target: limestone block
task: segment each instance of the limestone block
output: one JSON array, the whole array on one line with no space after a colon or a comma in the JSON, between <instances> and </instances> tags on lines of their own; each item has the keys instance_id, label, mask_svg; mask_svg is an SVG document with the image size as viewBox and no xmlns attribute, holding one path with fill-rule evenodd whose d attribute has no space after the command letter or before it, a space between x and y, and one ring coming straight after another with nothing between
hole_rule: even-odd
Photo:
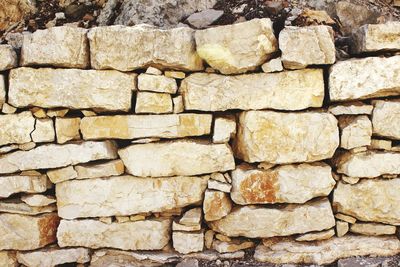
<instances>
[{"instance_id":1,"label":"limestone block","mask_svg":"<svg viewBox=\"0 0 400 267\"><path fill-rule=\"evenodd\" d=\"M52 183L54 184L62 182L68 180L74 179L78 177L76 170L71 166L67 166L67 167L56 169L54 169L47 171L47 175Z\"/></svg>"},{"instance_id":2,"label":"limestone block","mask_svg":"<svg viewBox=\"0 0 400 267\"><path fill-rule=\"evenodd\" d=\"M136 100L135 113L152 113L156 114L169 113L173 113L173 106L172 99L170 94L163 93L145 92L138 92L136 96Z\"/></svg>"},{"instance_id":3,"label":"limestone block","mask_svg":"<svg viewBox=\"0 0 400 267\"><path fill-rule=\"evenodd\" d=\"M18 62L17 55L15 51L11 45L0 45L0 71L9 70L7 69L15 68L17 65L18 67Z\"/></svg>"},{"instance_id":4,"label":"limestone block","mask_svg":"<svg viewBox=\"0 0 400 267\"><path fill-rule=\"evenodd\" d=\"M373 107L372 105L364 104L365 103L358 101L354 101L356 102L348 102L346 103L333 105L329 107L328 111L334 115L360 115L364 114L368 115L372 114Z\"/></svg>"},{"instance_id":5,"label":"limestone block","mask_svg":"<svg viewBox=\"0 0 400 267\"><path fill-rule=\"evenodd\" d=\"M328 239L334 236L335 235L335 231L333 229L329 229L329 230L319 232L315 232L303 234L296 238L295 240L298 241L309 241L324 240Z\"/></svg>"},{"instance_id":6,"label":"limestone block","mask_svg":"<svg viewBox=\"0 0 400 267\"><path fill-rule=\"evenodd\" d=\"M345 235L349 230L349 223L347 222L341 221L337 221L336 224L336 233L338 237L341 237Z\"/></svg>"},{"instance_id":7,"label":"limestone block","mask_svg":"<svg viewBox=\"0 0 400 267\"><path fill-rule=\"evenodd\" d=\"M56 203L56 201L55 197L51 196L44 195L40 194L28 194L30 195L25 195L21 196L21 200L30 206L35 207L39 207L46 206L51 204Z\"/></svg>"},{"instance_id":8,"label":"limestone block","mask_svg":"<svg viewBox=\"0 0 400 267\"><path fill-rule=\"evenodd\" d=\"M57 142L58 143L62 144L68 141L73 140L79 140L80 138L80 134L79 132L81 119L79 118L56 118L55 123Z\"/></svg>"},{"instance_id":9,"label":"limestone block","mask_svg":"<svg viewBox=\"0 0 400 267\"><path fill-rule=\"evenodd\" d=\"M115 176L120 175L124 173L124 165L122 161L123 160L117 160L109 161L104 163L94 164L86 164L74 166L74 168L77 174L77 179L97 178L102 177Z\"/></svg>"},{"instance_id":10,"label":"limestone block","mask_svg":"<svg viewBox=\"0 0 400 267\"><path fill-rule=\"evenodd\" d=\"M274 58L276 59L271 59L271 60L265 63L261 66L263 72L268 73L274 72L278 72L283 71L282 61L281 58Z\"/></svg>"},{"instance_id":11,"label":"limestone block","mask_svg":"<svg viewBox=\"0 0 400 267\"><path fill-rule=\"evenodd\" d=\"M232 116L222 116L215 118L214 123L213 138L213 142L216 143L224 143L229 141L231 137L233 137L236 133L236 121L234 117Z\"/></svg>"},{"instance_id":12,"label":"limestone block","mask_svg":"<svg viewBox=\"0 0 400 267\"><path fill-rule=\"evenodd\" d=\"M138 90L140 91L144 91L157 92L162 93L175 94L177 90L177 84L175 79L160 75L139 74L138 79Z\"/></svg>"},{"instance_id":13,"label":"limestone block","mask_svg":"<svg viewBox=\"0 0 400 267\"><path fill-rule=\"evenodd\" d=\"M396 227L394 226L375 223L355 223L357 224L352 224L350 227L350 232L358 234L377 236L380 235L394 235L396 232Z\"/></svg>"},{"instance_id":14,"label":"limestone block","mask_svg":"<svg viewBox=\"0 0 400 267\"><path fill-rule=\"evenodd\" d=\"M360 116L345 116L339 116L339 128L341 129L340 146L346 149L350 149L358 147L367 146L371 144L372 128L372 124L368 117L369 116L364 115Z\"/></svg>"},{"instance_id":15,"label":"limestone block","mask_svg":"<svg viewBox=\"0 0 400 267\"><path fill-rule=\"evenodd\" d=\"M38 207L34 207L30 206L23 202L17 199L7 199L5 200L0 202L0 212L15 214L32 215L36 215L40 214L53 212L57 210L57 208L55 204L51 204L46 206Z\"/></svg>"},{"instance_id":16,"label":"limestone block","mask_svg":"<svg viewBox=\"0 0 400 267\"><path fill-rule=\"evenodd\" d=\"M187 253L202 251L204 246L204 232L202 231L200 232L173 232L172 236L174 249L180 253L185 254L189 254Z\"/></svg>"},{"instance_id":17,"label":"limestone block","mask_svg":"<svg viewBox=\"0 0 400 267\"><path fill-rule=\"evenodd\" d=\"M207 221L215 221L220 219L224 217L230 213L232 209L233 205L231 199L229 198L229 194L224 192L211 190L206 190L203 203L203 209L206 222Z\"/></svg>"},{"instance_id":18,"label":"limestone block","mask_svg":"<svg viewBox=\"0 0 400 267\"><path fill-rule=\"evenodd\" d=\"M37 143L48 142L54 142L55 140L55 131L53 121L52 119L36 119L35 128L35 130L31 133L32 141Z\"/></svg>"},{"instance_id":19,"label":"limestone block","mask_svg":"<svg viewBox=\"0 0 400 267\"><path fill-rule=\"evenodd\" d=\"M34 131L35 125L35 119L30 111L26 111L20 113L14 114L0 115L0 146L13 143L14 144L21 144L26 143L31 141L31 137L30 134Z\"/></svg>"},{"instance_id":20,"label":"limestone block","mask_svg":"<svg viewBox=\"0 0 400 267\"><path fill-rule=\"evenodd\" d=\"M48 181L46 175L38 175L33 175L35 176L27 175L20 175L0 176L0 198L7 198L13 194L22 192L31 193L39 193L47 191L47 185Z\"/></svg>"},{"instance_id":21,"label":"limestone block","mask_svg":"<svg viewBox=\"0 0 400 267\"><path fill-rule=\"evenodd\" d=\"M372 118L373 130L373 134L385 137L395 139L400 139L400 102L396 101L386 101L378 100L374 102L374 108Z\"/></svg>"}]
</instances>

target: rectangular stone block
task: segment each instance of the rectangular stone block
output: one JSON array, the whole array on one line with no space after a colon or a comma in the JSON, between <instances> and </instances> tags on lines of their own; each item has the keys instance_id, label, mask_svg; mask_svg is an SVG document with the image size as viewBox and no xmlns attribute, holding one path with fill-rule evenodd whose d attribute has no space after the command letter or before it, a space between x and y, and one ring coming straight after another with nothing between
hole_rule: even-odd
<instances>
[{"instance_id":1,"label":"rectangular stone block","mask_svg":"<svg viewBox=\"0 0 400 267\"><path fill-rule=\"evenodd\" d=\"M372 116L373 132L376 135L385 137L393 139L400 139L400 101L390 101L376 100L374 103L374 107Z\"/></svg>"},{"instance_id":2,"label":"rectangular stone block","mask_svg":"<svg viewBox=\"0 0 400 267\"><path fill-rule=\"evenodd\" d=\"M38 193L45 192L47 189L48 180L46 175L42 175L38 174L39 175L30 175L32 176L24 175L20 175L0 176L0 198L7 198L13 194L22 192L31 193Z\"/></svg>"},{"instance_id":3,"label":"rectangular stone block","mask_svg":"<svg viewBox=\"0 0 400 267\"><path fill-rule=\"evenodd\" d=\"M136 93L136 98L135 113L147 113L156 114L173 113L173 105L172 98L170 94L165 93L145 92L141 91Z\"/></svg>"},{"instance_id":4,"label":"rectangular stone block","mask_svg":"<svg viewBox=\"0 0 400 267\"><path fill-rule=\"evenodd\" d=\"M130 110L131 106L132 91L136 89L135 80L136 74L128 74L110 70L106 71L71 69L58 69L44 68L36 69L23 67L23 68L14 69L10 71L8 99L9 104L20 108L32 106L36 106L46 108L64 107L72 109L91 109L93 108L104 111L126 111Z\"/></svg>"},{"instance_id":5,"label":"rectangular stone block","mask_svg":"<svg viewBox=\"0 0 400 267\"><path fill-rule=\"evenodd\" d=\"M16 114L12 114L0 115L0 146L8 144L20 144L27 143L31 141L31 136L30 134L34 131L35 127L35 119L31 112L27 111Z\"/></svg>"}]
</instances>

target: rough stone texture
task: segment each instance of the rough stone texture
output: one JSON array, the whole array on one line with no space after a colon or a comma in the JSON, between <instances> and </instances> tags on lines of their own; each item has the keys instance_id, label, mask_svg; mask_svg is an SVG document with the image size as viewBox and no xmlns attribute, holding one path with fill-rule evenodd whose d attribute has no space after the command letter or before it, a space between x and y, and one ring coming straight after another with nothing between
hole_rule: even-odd
<instances>
[{"instance_id":1,"label":"rough stone texture","mask_svg":"<svg viewBox=\"0 0 400 267\"><path fill-rule=\"evenodd\" d=\"M376 236L379 235L394 235L396 232L396 228L395 226L379 224L375 223L355 223L357 224L352 224L350 227L350 232L357 233L355 234L372 235Z\"/></svg>"},{"instance_id":2,"label":"rough stone texture","mask_svg":"<svg viewBox=\"0 0 400 267\"><path fill-rule=\"evenodd\" d=\"M200 12L192 14L187 18L187 22L194 27L198 29L205 28L220 18L224 13L224 11L220 10L211 9L207 9Z\"/></svg>"},{"instance_id":3,"label":"rough stone texture","mask_svg":"<svg viewBox=\"0 0 400 267\"><path fill-rule=\"evenodd\" d=\"M347 222L341 221L337 221L336 224L336 233L338 237L341 237L345 235L349 230L349 223Z\"/></svg>"},{"instance_id":4,"label":"rough stone texture","mask_svg":"<svg viewBox=\"0 0 400 267\"><path fill-rule=\"evenodd\" d=\"M333 31L330 26L318 25L319 26L297 27L286 27L279 33L279 47L282 52L282 62L285 68L290 69L301 69L310 65L333 64L335 61L335 49Z\"/></svg>"},{"instance_id":5,"label":"rough stone texture","mask_svg":"<svg viewBox=\"0 0 400 267\"><path fill-rule=\"evenodd\" d=\"M213 111L223 111L231 109L239 109L244 110L257 109L301 110L310 107L321 107L323 102L324 94L324 88L323 73L321 69L308 69L304 70L275 73L262 73L232 76L204 73L196 73L189 76L183 80L180 89L183 96L185 109L190 110Z\"/></svg>"},{"instance_id":6,"label":"rough stone texture","mask_svg":"<svg viewBox=\"0 0 400 267\"><path fill-rule=\"evenodd\" d=\"M386 101L378 100L374 102L374 108L372 118L373 130L373 134L385 137L395 139L400 139L400 102L394 101Z\"/></svg>"},{"instance_id":7,"label":"rough stone texture","mask_svg":"<svg viewBox=\"0 0 400 267\"><path fill-rule=\"evenodd\" d=\"M324 163L316 163L314 164L304 164L279 166L273 169L266 170L260 169L255 169L250 166L243 165L238 167L231 173L232 179L232 186L231 197L234 202L239 205L256 204L281 203L304 203L313 198L321 196L328 196L335 185L335 181L332 177L330 166Z\"/></svg>"},{"instance_id":8,"label":"rough stone texture","mask_svg":"<svg viewBox=\"0 0 400 267\"><path fill-rule=\"evenodd\" d=\"M372 124L368 116L365 115L361 116L339 116L339 127L341 130L340 146L346 149L350 149L358 147L367 146L371 144L372 128Z\"/></svg>"},{"instance_id":9,"label":"rough stone texture","mask_svg":"<svg viewBox=\"0 0 400 267\"><path fill-rule=\"evenodd\" d=\"M189 225L199 225L200 227L202 220L202 209L200 208L193 208L184 213L184 214L179 221L180 224L191 226Z\"/></svg>"},{"instance_id":10,"label":"rough stone texture","mask_svg":"<svg viewBox=\"0 0 400 267\"><path fill-rule=\"evenodd\" d=\"M0 110L4 109L3 108L4 103L5 105L6 99L6 90L5 79L3 75L0 75Z\"/></svg>"},{"instance_id":11,"label":"rough stone texture","mask_svg":"<svg viewBox=\"0 0 400 267\"><path fill-rule=\"evenodd\" d=\"M292 204L282 208L270 208L254 206L241 206L237 207L228 215L220 220L214 221L208 223L212 230L228 236L243 236L253 238L265 238L277 236L284 236L309 232L312 231L320 231L331 228L335 225L335 221L330 204L328 199L323 199L300 205L296 205Z\"/></svg>"},{"instance_id":12,"label":"rough stone texture","mask_svg":"<svg viewBox=\"0 0 400 267\"><path fill-rule=\"evenodd\" d=\"M223 143L227 142L235 135L236 131L236 121L234 116L223 116L215 118L214 122L213 137L213 143Z\"/></svg>"},{"instance_id":13,"label":"rough stone texture","mask_svg":"<svg viewBox=\"0 0 400 267\"><path fill-rule=\"evenodd\" d=\"M363 179L356 184L352 185L339 182L333 194L333 208L339 212L353 216L362 221L366 221L379 222L396 225L400 225L400 206L398 205L399 201L400 179Z\"/></svg>"},{"instance_id":14,"label":"rough stone texture","mask_svg":"<svg viewBox=\"0 0 400 267\"><path fill-rule=\"evenodd\" d=\"M328 113L311 112L301 113L287 113L268 111L248 111L240 113L237 135L233 146L236 156L248 162L258 162L265 161L270 163L279 164L301 162L309 162L316 161L332 157L339 144L339 132L337 126L337 121L334 116Z\"/></svg>"},{"instance_id":15,"label":"rough stone texture","mask_svg":"<svg viewBox=\"0 0 400 267\"><path fill-rule=\"evenodd\" d=\"M35 130L31 133L32 141L36 143L49 142L54 142L55 140L55 131L53 121L52 119L36 119L35 126Z\"/></svg>"},{"instance_id":16,"label":"rough stone texture","mask_svg":"<svg viewBox=\"0 0 400 267\"><path fill-rule=\"evenodd\" d=\"M177 90L178 89L177 84L175 79L159 75L140 74L138 77L138 90L141 91L148 91L153 92L164 93L175 94Z\"/></svg>"},{"instance_id":17,"label":"rough stone texture","mask_svg":"<svg viewBox=\"0 0 400 267\"><path fill-rule=\"evenodd\" d=\"M18 64L17 58L17 54L16 53L11 45L0 45L0 71L2 71L10 69L16 67Z\"/></svg>"},{"instance_id":18,"label":"rough stone texture","mask_svg":"<svg viewBox=\"0 0 400 267\"><path fill-rule=\"evenodd\" d=\"M79 118L56 118L55 123L57 142L58 143L62 144L68 141L73 140L78 140L80 139L80 135L79 131L81 119Z\"/></svg>"},{"instance_id":19,"label":"rough stone texture","mask_svg":"<svg viewBox=\"0 0 400 267\"><path fill-rule=\"evenodd\" d=\"M363 102L348 102L346 103L334 105L329 107L328 111L333 114L336 115L359 115L364 114L368 115L372 114L372 111L374 107L371 105L364 104Z\"/></svg>"},{"instance_id":20,"label":"rough stone texture","mask_svg":"<svg viewBox=\"0 0 400 267\"><path fill-rule=\"evenodd\" d=\"M79 68L85 68L89 67L89 44L86 36L87 30L82 28L66 26L54 27L43 30L38 30L31 34L24 34L21 55L21 66L38 66L42 65L47 66L51 65L56 67Z\"/></svg>"},{"instance_id":21,"label":"rough stone texture","mask_svg":"<svg viewBox=\"0 0 400 267\"><path fill-rule=\"evenodd\" d=\"M39 193L47 191L47 184L48 180L46 175L38 175L31 176L25 175L20 175L0 176L0 198L6 198L13 194L22 192L31 193Z\"/></svg>"},{"instance_id":22,"label":"rough stone texture","mask_svg":"<svg viewBox=\"0 0 400 267\"><path fill-rule=\"evenodd\" d=\"M18 267L19 265L17 261L16 254L14 251L0 251L0 263L3 265L0 265L0 266L5 267Z\"/></svg>"},{"instance_id":23,"label":"rough stone texture","mask_svg":"<svg viewBox=\"0 0 400 267\"><path fill-rule=\"evenodd\" d=\"M74 167L75 170L77 174L77 179L80 179L95 178L113 176L120 175L124 173L124 165L122 161L122 160L117 159L119 160L115 160L103 163L97 164L88 164L78 165Z\"/></svg>"},{"instance_id":24,"label":"rough stone texture","mask_svg":"<svg viewBox=\"0 0 400 267\"><path fill-rule=\"evenodd\" d=\"M31 216L12 214L2 213L0 216L0 231L3 235L0 235L0 249L31 250L43 247L56 241L56 233L59 219L56 213L50 213L37 216Z\"/></svg>"},{"instance_id":25,"label":"rough stone texture","mask_svg":"<svg viewBox=\"0 0 400 267\"><path fill-rule=\"evenodd\" d=\"M174 249L180 253L185 254L189 254L187 253L202 251L204 246L204 232L202 231L197 233L195 232L192 233L188 232L173 232L172 236Z\"/></svg>"},{"instance_id":26,"label":"rough stone texture","mask_svg":"<svg viewBox=\"0 0 400 267\"><path fill-rule=\"evenodd\" d=\"M62 182L68 180L74 179L78 177L77 173L73 167L71 166L67 166L67 167L56 169L51 170L47 171L47 175L52 183L54 184Z\"/></svg>"},{"instance_id":27,"label":"rough stone texture","mask_svg":"<svg viewBox=\"0 0 400 267\"><path fill-rule=\"evenodd\" d=\"M152 137L169 138L177 138L191 136L199 136L209 134L211 130L212 116L211 114L193 114L187 113L185 114L151 115L134 115L96 116L83 118L81 122L81 131L84 139L89 140L94 140L110 138L115 139L127 139Z\"/></svg>"},{"instance_id":28,"label":"rough stone texture","mask_svg":"<svg viewBox=\"0 0 400 267\"><path fill-rule=\"evenodd\" d=\"M263 245L258 246L254 255L255 259L258 261L268 262L276 264L283 264L287 263L300 264L316 264L320 265L332 263L341 258L357 256L393 256L400 252L400 241L394 236L385 237L359 236L348 235L343 237L314 242L310 242L282 241L267 247Z\"/></svg>"},{"instance_id":29,"label":"rough stone texture","mask_svg":"<svg viewBox=\"0 0 400 267\"><path fill-rule=\"evenodd\" d=\"M330 99L333 101L340 101L360 99L366 99L376 97L380 97L396 95L400 94L400 55L386 58L372 57L360 59L353 59L339 62L332 66L330 70L329 81L329 87Z\"/></svg>"},{"instance_id":30,"label":"rough stone texture","mask_svg":"<svg viewBox=\"0 0 400 267\"><path fill-rule=\"evenodd\" d=\"M142 144L136 144L119 150L118 153L125 165L128 173L137 176L150 176L154 177L161 176L188 175L195 175L230 170L235 168L234 159L229 145L225 144L210 144L206 142L187 140L179 140L175 141Z\"/></svg>"},{"instance_id":31,"label":"rough stone texture","mask_svg":"<svg viewBox=\"0 0 400 267\"><path fill-rule=\"evenodd\" d=\"M211 190L206 190L204 198L203 205L204 217L206 221L215 221L220 219L224 217L229 214L231 210L233 205L231 199L229 198L229 194L224 192Z\"/></svg>"},{"instance_id":32,"label":"rough stone texture","mask_svg":"<svg viewBox=\"0 0 400 267\"><path fill-rule=\"evenodd\" d=\"M0 1L0 31L4 31L17 22L22 20L29 14L34 13L36 9L34 1L24 0L10 0L6 1Z\"/></svg>"},{"instance_id":33,"label":"rough stone texture","mask_svg":"<svg viewBox=\"0 0 400 267\"><path fill-rule=\"evenodd\" d=\"M31 137L30 134L34 131L35 123L35 118L33 117L31 112L28 111L15 114L0 115L0 146L13 143L14 144L21 144L26 143L31 141Z\"/></svg>"},{"instance_id":34,"label":"rough stone texture","mask_svg":"<svg viewBox=\"0 0 400 267\"><path fill-rule=\"evenodd\" d=\"M308 241L323 240L328 239L334 236L335 235L335 231L332 229L324 231L320 232L319 232L308 233L301 235L294 240L299 241Z\"/></svg>"},{"instance_id":35,"label":"rough stone texture","mask_svg":"<svg viewBox=\"0 0 400 267\"><path fill-rule=\"evenodd\" d=\"M36 69L23 67L23 68L14 69L10 71L10 82L8 96L9 104L18 107L37 106L46 108L65 107L73 109L88 109L93 108L110 111L128 111L131 107L132 90L135 90L135 80L136 74L127 74L114 71L81 70L75 69L56 69L46 68Z\"/></svg>"},{"instance_id":36,"label":"rough stone texture","mask_svg":"<svg viewBox=\"0 0 400 267\"><path fill-rule=\"evenodd\" d=\"M1 202L0 203L0 212L16 214L31 215L36 215L40 214L53 212L57 210L57 208L55 204L50 205L41 207L33 207L26 204L17 199L7 199Z\"/></svg>"},{"instance_id":37,"label":"rough stone texture","mask_svg":"<svg viewBox=\"0 0 400 267\"><path fill-rule=\"evenodd\" d=\"M40 194L28 194L30 195L25 195L21 196L21 200L30 206L37 207L46 206L55 203L56 201L55 197L51 196L48 196Z\"/></svg>"},{"instance_id":38,"label":"rough stone texture","mask_svg":"<svg viewBox=\"0 0 400 267\"><path fill-rule=\"evenodd\" d=\"M39 169L56 168L80 163L84 163L95 160L106 159L115 159L117 156L115 144L112 141L96 142L87 141L89 142L84 142L75 144L55 145L56 144L43 145L28 151L18 151L7 154L0 157L0 173L11 173L26 170Z\"/></svg>"},{"instance_id":39,"label":"rough stone texture","mask_svg":"<svg viewBox=\"0 0 400 267\"><path fill-rule=\"evenodd\" d=\"M195 36L198 55L202 58L213 68L225 74L243 73L250 70L254 70L258 66L264 63L272 54L278 50L277 43L272 26L272 22L269 18L256 19L231 25L227 25L196 31Z\"/></svg>"},{"instance_id":40,"label":"rough stone texture","mask_svg":"<svg viewBox=\"0 0 400 267\"><path fill-rule=\"evenodd\" d=\"M169 113L173 113L173 106L172 99L170 94L163 93L143 92L138 92L136 96L136 100L135 113L151 113L156 114Z\"/></svg>"},{"instance_id":41,"label":"rough stone texture","mask_svg":"<svg viewBox=\"0 0 400 267\"><path fill-rule=\"evenodd\" d=\"M146 25L139 25L132 27L118 26L99 27L89 30L88 37L90 42L91 64L94 69L114 69L122 71L128 71L141 68L145 68L149 66L191 71L197 71L203 69L202 61L198 55L195 48L194 33L192 29L185 27L176 28L168 30L162 30Z\"/></svg>"},{"instance_id":42,"label":"rough stone texture","mask_svg":"<svg viewBox=\"0 0 400 267\"><path fill-rule=\"evenodd\" d=\"M170 239L170 228L171 222L169 219L151 220L147 220L132 222L106 224L96 220L61 220L57 233L58 243L60 247L77 246L82 246L90 248L96 248L107 247L116 248L124 250L158 250L167 245Z\"/></svg>"},{"instance_id":43,"label":"rough stone texture","mask_svg":"<svg viewBox=\"0 0 400 267\"><path fill-rule=\"evenodd\" d=\"M274 58L276 59L271 59L271 60L263 64L261 67L264 73L278 72L283 71L282 61L281 58Z\"/></svg>"}]
</instances>

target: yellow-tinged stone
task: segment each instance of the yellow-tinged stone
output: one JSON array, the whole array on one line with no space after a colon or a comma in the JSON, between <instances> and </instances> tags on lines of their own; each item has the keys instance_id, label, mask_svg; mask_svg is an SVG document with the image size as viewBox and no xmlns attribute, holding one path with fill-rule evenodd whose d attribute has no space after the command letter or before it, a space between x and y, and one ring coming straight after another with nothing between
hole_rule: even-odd
<instances>
[{"instance_id":1,"label":"yellow-tinged stone","mask_svg":"<svg viewBox=\"0 0 400 267\"><path fill-rule=\"evenodd\" d=\"M69 180L74 179L78 177L77 174L76 170L72 166L68 166L66 167L47 171L47 175L52 183L54 184Z\"/></svg>"},{"instance_id":2,"label":"yellow-tinged stone","mask_svg":"<svg viewBox=\"0 0 400 267\"><path fill-rule=\"evenodd\" d=\"M179 71L165 71L164 74L166 77L178 79L183 79L187 76L186 75L184 72Z\"/></svg>"},{"instance_id":3,"label":"yellow-tinged stone","mask_svg":"<svg viewBox=\"0 0 400 267\"><path fill-rule=\"evenodd\" d=\"M55 123L56 133L57 139L57 143L63 144L64 143L71 140L79 140L80 138L80 134L79 132L81 119L79 118L56 118Z\"/></svg>"},{"instance_id":4,"label":"yellow-tinged stone","mask_svg":"<svg viewBox=\"0 0 400 267\"><path fill-rule=\"evenodd\" d=\"M388 140L376 139L372 139L371 141L371 145L367 148L371 149L388 150L390 151L392 148L392 141Z\"/></svg>"},{"instance_id":5,"label":"yellow-tinged stone","mask_svg":"<svg viewBox=\"0 0 400 267\"><path fill-rule=\"evenodd\" d=\"M120 175L124 173L124 165L122 161L122 160L117 159L119 160L115 160L103 163L95 164L90 164L92 163L74 166L74 168L77 174L77 179L80 179L95 178L113 176Z\"/></svg>"},{"instance_id":6,"label":"yellow-tinged stone","mask_svg":"<svg viewBox=\"0 0 400 267\"><path fill-rule=\"evenodd\" d=\"M173 106L172 99L170 94L163 93L145 92L137 92L136 99L135 113L151 113L156 114L169 113L173 113Z\"/></svg>"},{"instance_id":7,"label":"yellow-tinged stone","mask_svg":"<svg viewBox=\"0 0 400 267\"><path fill-rule=\"evenodd\" d=\"M22 192L31 193L39 193L47 191L47 183L48 181L46 175L42 175L39 173L38 175L32 176L20 174L20 175L0 176L0 198L6 198L13 194Z\"/></svg>"},{"instance_id":8,"label":"yellow-tinged stone","mask_svg":"<svg viewBox=\"0 0 400 267\"><path fill-rule=\"evenodd\" d=\"M36 119L35 126L35 130L31 133L32 141L36 143L49 142L54 142L55 140L55 131L53 121L52 119Z\"/></svg>"},{"instance_id":9,"label":"yellow-tinged stone","mask_svg":"<svg viewBox=\"0 0 400 267\"><path fill-rule=\"evenodd\" d=\"M175 94L177 90L177 84L175 79L160 75L139 74L138 79L138 90L140 91L144 91L157 92L162 93Z\"/></svg>"},{"instance_id":10,"label":"yellow-tinged stone","mask_svg":"<svg viewBox=\"0 0 400 267\"><path fill-rule=\"evenodd\" d=\"M336 224L336 233L338 237L341 237L345 235L349 230L349 223L347 222L341 221L337 221Z\"/></svg>"},{"instance_id":11,"label":"yellow-tinged stone","mask_svg":"<svg viewBox=\"0 0 400 267\"><path fill-rule=\"evenodd\" d=\"M343 221L347 222L351 224L354 224L357 220L357 219L351 216L344 214L340 213L336 213L335 215L335 219L336 218Z\"/></svg>"},{"instance_id":12,"label":"yellow-tinged stone","mask_svg":"<svg viewBox=\"0 0 400 267\"><path fill-rule=\"evenodd\" d=\"M325 240L330 238L334 236L335 234L335 233L334 229L329 229L329 230L318 232L314 232L303 234L294 239L297 241L305 241L309 242L310 241L321 240Z\"/></svg>"},{"instance_id":13,"label":"yellow-tinged stone","mask_svg":"<svg viewBox=\"0 0 400 267\"><path fill-rule=\"evenodd\" d=\"M183 97L181 95L177 95L179 96L173 97L172 101L173 99L173 113L182 113L184 110Z\"/></svg>"},{"instance_id":14,"label":"yellow-tinged stone","mask_svg":"<svg viewBox=\"0 0 400 267\"><path fill-rule=\"evenodd\" d=\"M5 267L18 267L19 265L18 261L17 263L16 252L14 251L0 251L0 263L3 265L0 265L0 266Z\"/></svg>"},{"instance_id":15,"label":"yellow-tinged stone","mask_svg":"<svg viewBox=\"0 0 400 267\"><path fill-rule=\"evenodd\" d=\"M216 118L215 118L214 122L213 137L213 142L216 143L221 143L228 142L236 133L236 121L234 116L220 116Z\"/></svg>"},{"instance_id":16,"label":"yellow-tinged stone","mask_svg":"<svg viewBox=\"0 0 400 267\"><path fill-rule=\"evenodd\" d=\"M233 206L231 199L229 198L229 194L221 191L206 190L203 203L203 209L206 222L207 221L213 221L218 220L224 217L229 214Z\"/></svg>"},{"instance_id":17,"label":"yellow-tinged stone","mask_svg":"<svg viewBox=\"0 0 400 267\"><path fill-rule=\"evenodd\" d=\"M350 232L358 234L369 235L369 236L388 235L394 235L396 232L396 226L391 225L387 225L376 223L355 223L357 224L352 224L350 227Z\"/></svg>"},{"instance_id":18,"label":"yellow-tinged stone","mask_svg":"<svg viewBox=\"0 0 400 267\"><path fill-rule=\"evenodd\" d=\"M15 114L0 115L0 146L8 144L21 144L30 142L31 138L30 134L34 131L35 125L35 119L30 111L26 111L21 113Z\"/></svg>"},{"instance_id":19,"label":"yellow-tinged stone","mask_svg":"<svg viewBox=\"0 0 400 267\"><path fill-rule=\"evenodd\" d=\"M230 253L254 247L254 242L237 239L236 239L226 242L224 241L214 240L211 247L220 253Z\"/></svg>"},{"instance_id":20,"label":"yellow-tinged stone","mask_svg":"<svg viewBox=\"0 0 400 267\"><path fill-rule=\"evenodd\" d=\"M371 144L372 128L372 124L370 120L367 115L355 116L349 116L345 115L339 117L339 128L341 129L340 146L346 149L351 149L364 146L367 146Z\"/></svg>"}]
</instances>

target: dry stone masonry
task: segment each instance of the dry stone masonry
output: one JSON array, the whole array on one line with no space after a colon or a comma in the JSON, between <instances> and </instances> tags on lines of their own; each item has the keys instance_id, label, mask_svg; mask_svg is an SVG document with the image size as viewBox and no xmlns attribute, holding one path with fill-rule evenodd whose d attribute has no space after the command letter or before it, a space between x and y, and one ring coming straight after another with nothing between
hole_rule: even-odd
<instances>
[{"instance_id":1,"label":"dry stone masonry","mask_svg":"<svg viewBox=\"0 0 400 267\"><path fill-rule=\"evenodd\" d=\"M187 27L160 29L146 25L96 27L88 30L70 26L55 27L24 35L21 51L14 51L10 45L0 45L0 266L50 267L71 262L81 266L159 266L197 259L205 261L241 259L278 264L330 264L342 258L357 256L392 256L400 253L400 241L397 235L400 222L400 22L365 25L354 31L351 37L352 58L338 61L336 54L332 29L328 26L287 27L278 33L270 19L255 19L237 24L194 30Z\"/></svg>"}]
</instances>

